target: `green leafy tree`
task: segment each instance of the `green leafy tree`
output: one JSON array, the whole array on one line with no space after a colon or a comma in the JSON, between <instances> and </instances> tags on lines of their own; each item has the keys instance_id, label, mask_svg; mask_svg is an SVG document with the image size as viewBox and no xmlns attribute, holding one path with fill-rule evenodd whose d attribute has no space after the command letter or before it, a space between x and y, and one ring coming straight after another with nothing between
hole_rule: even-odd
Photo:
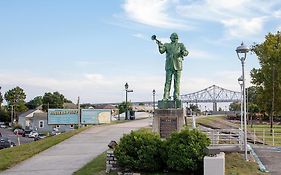
<instances>
[{"instance_id":1,"label":"green leafy tree","mask_svg":"<svg viewBox=\"0 0 281 175\"><path fill-rule=\"evenodd\" d=\"M281 71L281 40L280 31L275 34L270 33L265 36L265 41L260 44L256 44L252 47L252 51L256 54L259 60L260 64L260 68L251 70L252 83L257 87L258 94L257 98L259 102L258 104L261 110L263 110L270 115L270 119L271 127L272 129L274 115L280 115L281 111L281 106L279 105L281 102Z\"/></svg>"},{"instance_id":2,"label":"green leafy tree","mask_svg":"<svg viewBox=\"0 0 281 175\"><path fill-rule=\"evenodd\" d=\"M6 122L6 123L10 122L10 117L9 112L6 106L5 106L1 108L0 111L0 122Z\"/></svg>"},{"instance_id":3,"label":"green leafy tree","mask_svg":"<svg viewBox=\"0 0 281 175\"><path fill-rule=\"evenodd\" d=\"M126 102L122 102L122 103L118 105L119 113L120 114L126 111L126 107L128 110L132 109L132 103L131 102L127 102L126 104Z\"/></svg>"},{"instance_id":4,"label":"green leafy tree","mask_svg":"<svg viewBox=\"0 0 281 175\"><path fill-rule=\"evenodd\" d=\"M38 107L43 104L43 97L42 96L39 96L35 97L35 98L31 100L26 104L29 109L34 109Z\"/></svg>"},{"instance_id":5,"label":"green leafy tree","mask_svg":"<svg viewBox=\"0 0 281 175\"><path fill-rule=\"evenodd\" d=\"M259 106L257 104L253 103L249 103L248 106L248 110L250 114L250 118L251 128L253 124L253 115L254 115L260 111Z\"/></svg>"},{"instance_id":6,"label":"green leafy tree","mask_svg":"<svg viewBox=\"0 0 281 175\"><path fill-rule=\"evenodd\" d=\"M25 104L26 95L23 89L17 86L18 87L12 88L14 89L9 90L5 93L4 97L8 104L9 111L11 111L13 105L13 107L15 116L13 116L15 120L16 119L17 121L18 113L26 111L28 109Z\"/></svg>"},{"instance_id":7,"label":"green leafy tree","mask_svg":"<svg viewBox=\"0 0 281 175\"><path fill-rule=\"evenodd\" d=\"M66 103L71 103L71 101L65 98L63 94L61 94L58 92L52 92L54 93L49 92L47 93L45 93L42 100L43 102L43 110L45 110L45 111L49 108L63 108L63 104Z\"/></svg>"},{"instance_id":8,"label":"green leafy tree","mask_svg":"<svg viewBox=\"0 0 281 175\"><path fill-rule=\"evenodd\" d=\"M232 111L240 111L241 105L241 103L239 102L232 102L229 106L229 110Z\"/></svg>"},{"instance_id":9,"label":"green leafy tree","mask_svg":"<svg viewBox=\"0 0 281 175\"><path fill-rule=\"evenodd\" d=\"M197 105L193 104L188 105L191 106L189 108L191 109L193 113L200 113L200 109L199 109L197 104L195 104Z\"/></svg>"}]
</instances>

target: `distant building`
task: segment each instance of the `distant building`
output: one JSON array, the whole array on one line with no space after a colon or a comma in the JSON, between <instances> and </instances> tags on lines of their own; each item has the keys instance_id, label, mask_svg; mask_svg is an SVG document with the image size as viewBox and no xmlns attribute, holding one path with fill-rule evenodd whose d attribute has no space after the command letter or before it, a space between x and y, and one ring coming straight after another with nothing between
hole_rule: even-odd
<instances>
[{"instance_id":1,"label":"distant building","mask_svg":"<svg viewBox=\"0 0 281 175\"><path fill-rule=\"evenodd\" d=\"M35 112L36 113L43 113L45 112L39 109L32 109L20 114L19 117L18 124L24 129L29 129L30 126L32 122L32 118Z\"/></svg>"},{"instance_id":2,"label":"distant building","mask_svg":"<svg viewBox=\"0 0 281 175\"><path fill-rule=\"evenodd\" d=\"M59 131L68 131L74 129L74 125L48 125L48 113L38 109L33 109L35 110L30 110L19 115L19 123L22 127L23 129L32 130L36 130L39 132L50 132L54 129L52 128L58 128Z\"/></svg>"}]
</instances>

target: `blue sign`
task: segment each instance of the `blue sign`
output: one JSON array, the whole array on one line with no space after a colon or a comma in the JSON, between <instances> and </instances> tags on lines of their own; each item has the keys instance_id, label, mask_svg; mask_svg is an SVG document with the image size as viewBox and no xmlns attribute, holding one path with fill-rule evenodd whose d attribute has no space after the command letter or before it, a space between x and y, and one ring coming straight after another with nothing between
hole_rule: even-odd
<instances>
[{"instance_id":1,"label":"blue sign","mask_svg":"<svg viewBox=\"0 0 281 175\"><path fill-rule=\"evenodd\" d=\"M78 122L79 114L78 109L48 109L48 124L60 125L61 124L78 124Z\"/></svg>"},{"instance_id":2,"label":"blue sign","mask_svg":"<svg viewBox=\"0 0 281 175\"><path fill-rule=\"evenodd\" d=\"M110 123L111 121L111 110L107 109L82 109L81 112L81 124L93 124Z\"/></svg>"}]
</instances>

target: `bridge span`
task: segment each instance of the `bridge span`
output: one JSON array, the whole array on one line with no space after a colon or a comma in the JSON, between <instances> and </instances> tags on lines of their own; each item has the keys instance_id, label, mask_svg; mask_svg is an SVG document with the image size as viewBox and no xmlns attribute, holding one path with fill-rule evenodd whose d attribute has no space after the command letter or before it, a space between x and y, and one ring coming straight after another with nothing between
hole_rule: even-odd
<instances>
[{"instance_id":1,"label":"bridge span","mask_svg":"<svg viewBox=\"0 0 281 175\"><path fill-rule=\"evenodd\" d=\"M182 95L180 96L183 103L213 103L213 111L217 111L217 103L224 102L236 102L241 100L241 92L234 91L230 90L214 85L211 86L199 91L187 94ZM140 101L138 102L131 102L135 105L142 103L146 105L153 105L153 101ZM96 105L117 105L121 103L122 102L117 102L119 103L105 103L93 104Z\"/></svg>"}]
</instances>

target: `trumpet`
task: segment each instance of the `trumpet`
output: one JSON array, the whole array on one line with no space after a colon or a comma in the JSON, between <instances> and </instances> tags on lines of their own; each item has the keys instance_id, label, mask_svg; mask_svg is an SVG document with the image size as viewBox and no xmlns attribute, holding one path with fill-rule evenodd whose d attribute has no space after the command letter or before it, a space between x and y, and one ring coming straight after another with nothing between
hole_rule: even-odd
<instances>
[{"instance_id":1,"label":"trumpet","mask_svg":"<svg viewBox=\"0 0 281 175\"><path fill-rule=\"evenodd\" d=\"M156 35L152 35L151 38L153 40L155 40L158 45L162 45L161 41L159 41L156 37Z\"/></svg>"}]
</instances>

